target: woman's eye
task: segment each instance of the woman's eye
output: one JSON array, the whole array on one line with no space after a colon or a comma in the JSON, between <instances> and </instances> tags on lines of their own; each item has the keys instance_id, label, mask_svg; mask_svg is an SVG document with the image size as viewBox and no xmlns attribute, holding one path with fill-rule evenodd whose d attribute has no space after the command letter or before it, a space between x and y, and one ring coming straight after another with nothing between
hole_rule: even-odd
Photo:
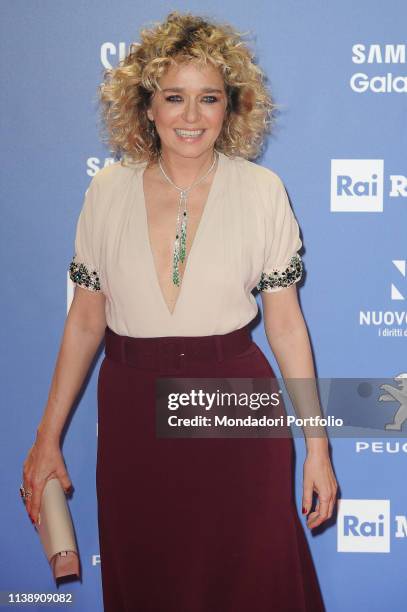
<instances>
[{"instance_id":1,"label":"woman's eye","mask_svg":"<svg viewBox=\"0 0 407 612\"><path fill-rule=\"evenodd\" d=\"M166 101L173 102L183 101L182 100L181 96L173 95L166 97ZM206 96L203 98L207 103L212 104L218 101L217 97L215 96Z\"/></svg>"}]
</instances>

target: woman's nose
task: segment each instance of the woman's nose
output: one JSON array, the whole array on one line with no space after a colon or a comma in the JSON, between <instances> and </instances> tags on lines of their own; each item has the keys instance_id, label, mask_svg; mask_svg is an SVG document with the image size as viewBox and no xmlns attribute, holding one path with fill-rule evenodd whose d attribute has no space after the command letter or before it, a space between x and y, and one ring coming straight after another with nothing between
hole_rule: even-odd
<instances>
[{"instance_id":1,"label":"woman's nose","mask_svg":"<svg viewBox=\"0 0 407 612\"><path fill-rule=\"evenodd\" d=\"M184 120L190 122L194 122L198 120L200 116L198 105L198 103L193 101L188 101L190 102L187 102L183 110L183 111L182 115Z\"/></svg>"}]
</instances>

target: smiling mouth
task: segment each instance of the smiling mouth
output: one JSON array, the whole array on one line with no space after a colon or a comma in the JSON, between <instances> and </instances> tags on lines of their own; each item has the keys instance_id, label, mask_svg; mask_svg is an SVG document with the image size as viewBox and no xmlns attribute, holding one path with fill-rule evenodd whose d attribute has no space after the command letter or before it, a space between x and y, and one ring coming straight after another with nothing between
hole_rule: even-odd
<instances>
[{"instance_id":1,"label":"smiling mouth","mask_svg":"<svg viewBox=\"0 0 407 612\"><path fill-rule=\"evenodd\" d=\"M197 130L191 130L179 129L175 128L175 132L178 136L186 138L197 138L199 137L204 133L205 129Z\"/></svg>"}]
</instances>

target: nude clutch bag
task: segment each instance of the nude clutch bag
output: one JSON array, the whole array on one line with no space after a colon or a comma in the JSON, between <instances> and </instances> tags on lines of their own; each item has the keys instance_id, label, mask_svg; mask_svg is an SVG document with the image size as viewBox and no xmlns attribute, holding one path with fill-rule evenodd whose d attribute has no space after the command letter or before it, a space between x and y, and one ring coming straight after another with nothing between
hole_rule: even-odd
<instances>
[{"instance_id":1,"label":"nude clutch bag","mask_svg":"<svg viewBox=\"0 0 407 612\"><path fill-rule=\"evenodd\" d=\"M44 488L42 496L38 520L36 527L45 553L51 567L55 579L70 575L75 575L80 576L79 569L79 558L75 538L72 521L64 490L58 478L53 478L48 480Z\"/></svg>"}]
</instances>

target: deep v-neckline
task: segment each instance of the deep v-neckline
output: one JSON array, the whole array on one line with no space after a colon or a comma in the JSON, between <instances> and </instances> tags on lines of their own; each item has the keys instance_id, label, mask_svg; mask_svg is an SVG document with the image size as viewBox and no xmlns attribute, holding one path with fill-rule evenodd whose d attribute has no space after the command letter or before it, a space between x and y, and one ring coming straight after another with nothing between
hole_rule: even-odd
<instances>
[{"instance_id":1,"label":"deep v-neckline","mask_svg":"<svg viewBox=\"0 0 407 612\"><path fill-rule=\"evenodd\" d=\"M141 200L144 235L146 242L146 248L148 255L148 262L152 276L154 280L154 288L159 299L167 315L171 319L173 320L179 309L181 300L186 290L185 286L191 273L191 267L194 263L190 261L195 255L209 216L210 210L215 200L215 195L219 187L220 181L220 177L223 161L223 154L218 151L218 159L214 174L198 225L187 257L179 291L172 312L171 312L165 299L160 285L151 244L149 228L143 177L148 162L143 162L138 173L138 188Z\"/></svg>"}]
</instances>

